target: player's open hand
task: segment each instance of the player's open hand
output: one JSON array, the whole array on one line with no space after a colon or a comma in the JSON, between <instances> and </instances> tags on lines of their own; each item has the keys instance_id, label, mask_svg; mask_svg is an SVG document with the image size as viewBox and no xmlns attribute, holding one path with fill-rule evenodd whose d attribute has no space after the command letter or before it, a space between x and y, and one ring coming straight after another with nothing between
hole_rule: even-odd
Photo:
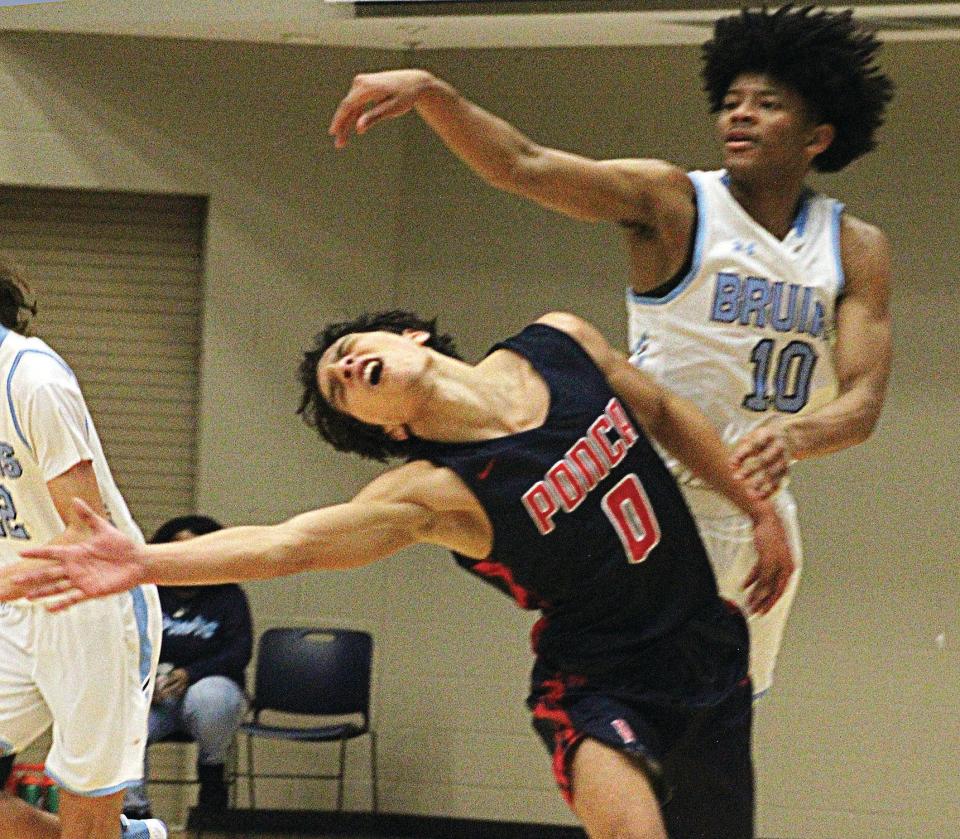
<instances>
[{"instance_id":1,"label":"player's open hand","mask_svg":"<svg viewBox=\"0 0 960 839\"><path fill-rule=\"evenodd\" d=\"M756 495L764 499L775 493L789 470L792 455L786 430L772 423L759 426L742 437L734 448L731 457L731 464L737 478L743 480Z\"/></svg>"},{"instance_id":2,"label":"player's open hand","mask_svg":"<svg viewBox=\"0 0 960 839\"><path fill-rule=\"evenodd\" d=\"M431 75L423 70L408 69L359 74L355 77L348 93L341 101L332 118L328 133L335 138L335 148L344 148L352 133L363 134L372 126L383 120L400 117L412 109L419 94L429 82Z\"/></svg>"},{"instance_id":3,"label":"player's open hand","mask_svg":"<svg viewBox=\"0 0 960 839\"><path fill-rule=\"evenodd\" d=\"M94 512L85 502L78 498L73 501L78 520L87 531L82 541L71 543L52 544L24 550L20 554L25 558L51 561L35 569L16 572L10 578L10 585L23 596L33 600L51 597L56 598L46 607L52 611L58 611L85 600L126 591L144 581L146 577L145 561L136 543Z\"/></svg>"},{"instance_id":4,"label":"player's open hand","mask_svg":"<svg viewBox=\"0 0 960 839\"><path fill-rule=\"evenodd\" d=\"M767 503L767 512L754 520L754 543L758 557L757 561L742 586L743 590L749 590L747 597L747 605L751 614L765 614L770 611L783 594L795 569L795 565L785 529L772 504Z\"/></svg>"}]
</instances>

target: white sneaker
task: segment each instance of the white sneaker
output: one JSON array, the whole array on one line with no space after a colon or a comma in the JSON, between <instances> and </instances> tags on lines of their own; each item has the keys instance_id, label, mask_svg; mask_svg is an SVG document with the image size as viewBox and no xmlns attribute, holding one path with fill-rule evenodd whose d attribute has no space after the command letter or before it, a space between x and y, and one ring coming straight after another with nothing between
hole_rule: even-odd
<instances>
[{"instance_id":1,"label":"white sneaker","mask_svg":"<svg viewBox=\"0 0 960 839\"><path fill-rule=\"evenodd\" d=\"M165 823L157 819L133 820L121 815L121 839L168 839L169 834Z\"/></svg>"}]
</instances>

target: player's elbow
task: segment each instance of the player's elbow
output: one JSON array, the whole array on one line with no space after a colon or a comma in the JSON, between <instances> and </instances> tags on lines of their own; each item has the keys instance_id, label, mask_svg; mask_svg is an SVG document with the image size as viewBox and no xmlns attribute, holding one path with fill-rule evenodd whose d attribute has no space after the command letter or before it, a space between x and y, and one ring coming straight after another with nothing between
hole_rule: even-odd
<instances>
[{"instance_id":1,"label":"player's elbow","mask_svg":"<svg viewBox=\"0 0 960 839\"><path fill-rule=\"evenodd\" d=\"M883 385L861 389L857 403L855 429L855 433L858 438L854 443L861 443L865 441L872 435L878 424L885 401L886 389L884 381Z\"/></svg>"},{"instance_id":2,"label":"player's elbow","mask_svg":"<svg viewBox=\"0 0 960 839\"><path fill-rule=\"evenodd\" d=\"M878 425L882 407L882 401L866 406L861 416L856 435L855 444L859 444L865 442L871 437Z\"/></svg>"},{"instance_id":3,"label":"player's elbow","mask_svg":"<svg viewBox=\"0 0 960 839\"><path fill-rule=\"evenodd\" d=\"M542 182L544 171L544 149L526 138L523 138L508 148L501 157L499 164L489 169L485 174L487 182L499 189L523 195L535 194Z\"/></svg>"}]
</instances>

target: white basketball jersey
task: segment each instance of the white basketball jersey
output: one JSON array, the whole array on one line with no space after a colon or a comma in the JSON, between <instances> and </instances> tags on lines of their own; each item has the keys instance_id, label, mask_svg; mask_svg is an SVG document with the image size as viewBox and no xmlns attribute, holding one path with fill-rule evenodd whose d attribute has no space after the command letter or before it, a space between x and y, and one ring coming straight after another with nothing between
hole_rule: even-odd
<instances>
[{"instance_id":1,"label":"white basketball jersey","mask_svg":"<svg viewBox=\"0 0 960 839\"><path fill-rule=\"evenodd\" d=\"M792 228L782 242L752 219L729 191L725 171L689 173L696 192L697 217L692 266L680 283L661 299L627 292L631 361L671 390L693 400L713 422L728 445L774 414L798 414L824 404L836 395L836 382L831 349L836 302L843 287L839 240L843 204L812 192L805 196ZM675 460L668 461L677 473Z\"/></svg>"},{"instance_id":2,"label":"white basketball jersey","mask_svg":"<svg viewBox=\"0 0 960 839\"><path fill-rule=\"evenodd\" d=\"M133 520L108 468L99 439L75 377L66 363L39 338L27 338L0 326L0 381L3 387L0 414L0 565L19 560L17 549L30 544L44 544L63 532L65 528L47 488L47 482L84 460L92 461L103 502L114 524L133 539L143 541L142 534Z\"/></svg>"}]
</instances>

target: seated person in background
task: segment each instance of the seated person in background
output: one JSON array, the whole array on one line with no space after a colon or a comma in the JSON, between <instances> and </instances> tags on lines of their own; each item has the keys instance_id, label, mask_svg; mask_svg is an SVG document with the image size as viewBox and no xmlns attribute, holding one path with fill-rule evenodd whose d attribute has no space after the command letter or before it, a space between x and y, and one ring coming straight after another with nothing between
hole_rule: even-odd
<instances>
[{"instance_id":1,"label":"seated person in background","mask_svg":"<svg viewBox=\"0 0 960 839\"><path fill-rule=\"evenodd\" d=\"M185 732L198 744L199 806L210 809L226 809L228 792L224 777L226 755L246 709L245 670L252 656L252 624L247 596L237 584L159 588L163 620L163 632L157 681L149 717L148 746L176 732ZM171 519L159 528L149 542L164 543L188 539L222 529L222 525L207 516L188 515ZM129 818L148 818L150 813L150 803L145 787L149 767L145 765L143 783L127 790L123 811Z\"/></svg>"}]
</instances>

